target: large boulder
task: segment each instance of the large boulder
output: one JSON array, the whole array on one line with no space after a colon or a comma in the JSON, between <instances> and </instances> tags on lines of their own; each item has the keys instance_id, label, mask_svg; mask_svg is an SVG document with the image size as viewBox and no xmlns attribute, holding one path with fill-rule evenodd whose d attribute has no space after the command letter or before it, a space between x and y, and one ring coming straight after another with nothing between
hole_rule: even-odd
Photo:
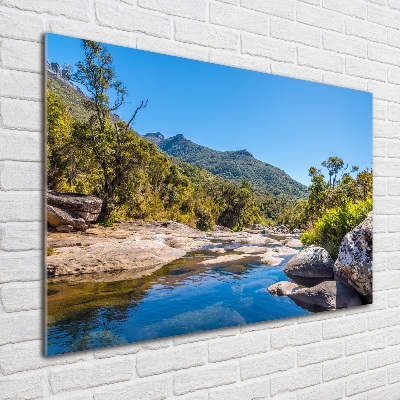
<instances>
[{"instance_id":1,"label":"large boulder","mask_svg":"<svg viewBox=\"0 0 400 400\"><path fill-rule=\"evenodd\" d=\"M362 298L365 303L372 303L372 237L373 233L372 220L372 213L370 213L364 221L344 236L339 251L338 257L334 266L335 279L340 280L347 279L348 283L355 288Z\"/></svg>"},{"instance_id":2,"label":"large boulder","mask_svg":"<svg viewBox=\"0 0 400 400\"><path fill-rule=\"evenodd\" d=\"M312 245L303 249L296 255L289 260L284 269L287 274L303 278L316 278L333 279L333 266L334 264L332 259L327 251L321 247Z\"/></svg>"},{"instance_id":3,"label":"large boulder","mask_svg":"<svg viewBox=\"0 0 400 400\"><path fill-rule=\"evenodd\" d=\"M69 225L78 230L85 231L88 227L88 226L83 218L78 215L73 213L70 211L65 211L51 205L47 205L47 220L50 225L55 228L66 225Z\"/></svg>"},{"instance_id":4,"label":"large boulder","mask_svg":"<svg viewBox=\"0 0 400 400\"><path fill-rule=\"evenodd\" d=\"M290 292L286 295L300 305L307 305L311 307L316 307L326 309L334 309L354 307L362 304L360 297L356 291L349 285L343 282L333 281L326 281L310 288L305 288Z\"/></svg>"},{"instance_id":5,"label":"large boulder","mask_svg":"<svg viewBox=\"0 0 400 400\"><path fill-rule=\"evenodd\" d=\"M86 221L95 221L100 213L102 205L102 201L95 197L82 194L74 193L63 193L55 191L47 191L47 202L49 205L57 207L63 210L70 211L80 216Z\"/></svg>"},{"instance_id":6,"label":"large boulder","mask_svg":"<svg viewBox=\"0 0 400 400\"><path fill-rule=\"evenodd\" d=\"M286 281L282 281L274 284L268 287L268 291L271 295L278 296L286 296L290 293L291 293L295 290L299 289L297 285L294 283Z\"/></svg>"}]
</instances>

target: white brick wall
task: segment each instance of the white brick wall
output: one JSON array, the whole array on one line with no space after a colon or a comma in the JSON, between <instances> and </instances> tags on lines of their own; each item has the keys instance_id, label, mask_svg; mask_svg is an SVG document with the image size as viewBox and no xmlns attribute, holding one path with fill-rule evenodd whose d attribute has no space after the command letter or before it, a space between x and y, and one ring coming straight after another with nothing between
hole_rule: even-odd
<instances>
[{"instance_id":1,"label":"white brick wall","mask_svg":"<svg viewBox=\"0 0 400 400\"><path fill-rule=\"evenodd\" d=\"M363 400L400 399L400 67L400 2L396 0L73 0L2 0L0 4L0 399L111 400L115 399L148 400L244 400L272 398L276 400L343 399ZM43 98L43 34L47 31L182 56L369 91L374 93L374 157L375 231L374 254L375 282L374 305L364 307L155 341L52 358L42 358L43 318L42 196Z\"/></svg>"}]
</instances>

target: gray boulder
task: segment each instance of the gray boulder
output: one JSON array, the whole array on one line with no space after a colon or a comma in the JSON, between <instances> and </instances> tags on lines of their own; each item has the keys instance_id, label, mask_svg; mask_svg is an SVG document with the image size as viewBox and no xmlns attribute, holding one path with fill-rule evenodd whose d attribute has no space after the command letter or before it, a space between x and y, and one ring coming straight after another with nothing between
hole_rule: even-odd
<instances>
[{"instance_id":1,"label":"gray boulder","mask_svg":"<svg viewBox=\"0 0 400 400\"><path fill-rule=\"evenodd\" d=\"M56 227L56 230L59 232L64 233L68 233L73 230L73 226L71 225L60 225Z\"/></svg>"},{"instance_id":2,"label":"gray boulder","mask_svg":"<svg viewBox=\"0 0 400 400\"><path fill-rule=\"evenodd\" d=\"M102 201L95 197L82 194L74 193L63 193L55 191L47 191L47 203L52 206L59 208L66 211L70 211L80 216L86 221L95 221L100 213L102 205Z\"/></svg>"},{"instance_id":3,"label":"gray boulder","mask_svg":"<svg viewBox=\"0 0 400 400\"><path fill-rule=\"evenodd\" d=\"M320 278L333 279L333 266L334 264L332 259L327 251L321 247L312 245L303 249L296 255L289 260L284 269L285 272L291 275L303 278Z\"/></svg>"},{"instance_id":4,"label":"gray boulder","mask_svg":"<svg viewBox=\"0 0 400 400\"><path fill-rule=\"evenodd\" d=\"M340 281L345 280L356 289L361 296L365 303L372 303L372 236L373 232L372 221L372 212L364 221L344 236L339 251L338 257L334 266L335 279Z\"/></svg>"},{"instance_id":5,"label":"gray boulder","mask_svg":"<svg viewBox=\"0 0 400 400\"><path fill-rule=\"evenodd\" d=\"M65 225L69 225L78 230L85 231L88 227L88 226L83 218L80 217L80 216L69 211L65 211L51 205L47 205L47 220L50 225L55 228Z\"/></svg>"},{"instance_id":6,"label":"gray boulder","mask_svg":"<svg viewBox=\"0 0 400 400\"><path fill-rule=\"evenodd\" d=\"M313 287L301 289L289 293L286 295L297 303L304 304L313 307L317 307L325 309L336 309L353 307L362 305L360 297L356 291L349 285L343 282L333 281L325 281Z\"/></svg>"},{"instance_id":7,"label":"gray boulder","mask_svg":"<svg viewBox=\"0 0 400 400\"><path fill-rule=\"evenodd\" d=\"M291 282L286 281L282 281L274 284L269 287L268 286L268 290L271 295L278 296L287 296L288 294L293 292L293 291L298 289L297 285Z\"/></svg>"}]
</instances>

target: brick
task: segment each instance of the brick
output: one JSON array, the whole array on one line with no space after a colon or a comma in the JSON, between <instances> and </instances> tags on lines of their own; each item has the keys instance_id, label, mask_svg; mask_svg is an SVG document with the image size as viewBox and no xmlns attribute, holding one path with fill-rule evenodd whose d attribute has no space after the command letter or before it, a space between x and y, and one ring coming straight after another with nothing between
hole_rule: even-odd
<instances>
[{"instance_id":1,"label":"brick","mask_svg":"<svg viewBox=\"0 0 400 400\"><path fill-rule=\"evenodd\" d=\"M386 102L378 100L375 100L373 103L373 119L375 119L386 120L387 116L387 109L388 107Z\"/></svg>"},{"instance_id":2,"label":"brick","mask_svg":"<svg viewBox=\"0 0 400 400\"><path fill-rule=\"evenodd\" d=\"M368 20L377 24L396 29L400 29L400 13L386 8L375 6L368 6Z\"/></svg>"},{"instance_id":3,"label":"brick","mask_svg":"<svg viewBox=\"0 0 400 400\"><path fill-rule=\"evenodd\" d=\"M40 215L42 195L40 192L18 192L8 191L10 192L0 191L0 202L2 206L2 214L0 217L0 222L29 221L35 220Z\"/></svg>"},{"instance_id":4,"label":"brick","mask_svg":"<svg viewBox=\"0 0 400 400\"><path fill-rule=\"evenodd\" d=\"M0 346L9 343L16 343L31 340L39 339L41 336L41 319L39 311L24 311L19 313L5 314L0 314Z\"/></svg>"},{"instance_id":5,"label":"brick","mask_svg":"<svg viewBox=\"0 0 400 400\"><path fill-rule=\"evenodd\" d=\"M383 234L377 235L374 238L374 247L375 251L388 252L396 251L400 251L400 247L399 242L400 238L400 234L396 233L391 233L387 234Z\"/></svg>"},{"instance_id":6,"label":"brick","mask_svg":"<svg viewBox=\"0 0 400 400\"><path fill-rule=\"evenodd\" d=\"M349 76L339 73L327 72L323 72L323 82L327 84L358 90L365 91L367 90L367 85L366 81L360 78Z\"/></svg>"},{"instance_id":7,"label":"brick","mask_svg":"<svg viewBox=\"0 0 400 400\"><path fill-rule=\"evenodd\" d=\"M209 361L212 362L222 361L255 354L263 353L269 350L269 336L266 332L262 334L253 334L241 335L238 337L231 337L210 342L208 350L209 357Z\"/></svg>"},{"instance_id":8,"label":"brick","mask_svg":"<svg viewBox=\"0 0 400 400\"><path fill-rule=\"evenodd\" d=\"M366 329L366 320L365 316L359 316L357 317L346 317L335 320L331 320L323 321L323 338L326 339L337 338L354 334L364 332Z\"/></svg>"},{"instance_id":9,"label":"brick","mask_svg":"<svg viewBox=\"0 0 400 400\"><path fill-rule=\"evenodd\" d=\"M144 35L137 37L137 48L144 50L157 52L170 55L204 61L208 61L208 56L209 50L205 47L189 45L187 44L169 40L156 38L152 38Z\"/></svg>"},{"instance_id":10,"label":"brick","mask_svg":"<svg viewBox=\"0 0 400 400\"><path fill-rule=\"evenodd\" d=\"M23 0L2 0L2 5L17 8L21 10L33 11L37 13L47 13L55 15L61 15L73 19L85 21L89 19L90 11L89 3L85 0L37 0L33 3L27 2Z\"/></svg>"},{"instance_id":11,"label":"brick","mask_svg":"<svg viewBox=\"0 0 400 400\"><path fill-rule=\"evenodd\" d=\"M400 67L400 50L394 49L392 47L380 45L381 44L370 43L368 46L368 57L370 60L374 60L382 63L395 65Z\"/></svg>"},{"instance_id":12,"label":"brick","mask_svg":"<svg viewBox=\"0 0 400 400\"><path fill-rule=\"evenodd\" d=\"M44 23L39 17L28 14L10 12L9 9L2 8L0 11L0 37L4 37L23 40L42 42L42 33L44 30Z\"/></svg>"},{"instance_id":13,"label":"brick","mask_svg":"<svg viewBox=\"0 0 400 400\"><path fill-rule=\"evenodd\" d=\"M345 19L345 33L349 35L356 36L374 42L382 43L386 43L386 29L380 26L374 25L365 21L359 20L349 19Z\"/></svg>"},{"instance_id":14,"label":"brick","mask_svg":"<svg viewBox=\"0 0 400 400\"><path fill-rule=\"evenodd\" d=\"M343 18L336 13L329 10L318 7L311 5L305 3L299 2L297 6L297 21L305 24L321 28L335 31L342 32L343 28Z\"/></svg>"},{"instance_id":15,"label":"brick","mask_svg":"<svg viewBox=\"0 0 400 400\"><path fill-rule=\"evenodd\" d=\"M399 129L400 127L400 123L381 121L374 121L373 124L374 136L380 138L380 137L385 138L393 139L400 138L400 133Z\"/></svg>"},{"instance_id":16,"label":"brick","mask_svg":"<svg viewBox=\"0 0 400 400\"><path fill-rule=\"evenodd\" d=\"M205 21L206 17L206 11L207 9L205 0L182 0L178 1L172 0L165 0L161 1L157 0L138 0L137 2L139 7L157 11L164 13L186 18L194 19L196 20Z\"/></svg>"},{"instance_id":17,"label":"brick","mask_svg":"<svg viewBox=\"0 0 400 400\"><path fill-rule=\"evenodd\" d=\"M8 344L0 347L0 365L4 375L8 375L26 371L31 371L60 364L69 364L80 361L88 360L88 356L87 353L76 353L69 355L63 355L63 357L43 357L42 340L34 340L34 341L12 344Z\"/></svg>"},{"instance_id":18,"label":"brick","mask_svg":"<svg viewBox=\"0 0 400 400\"><path fill-rule=\"evenodd\" d=\"M391 309L372 313L368 316L368 330L383 329L381 328L393 327L400 324L400 314L398 309Z\"/></svg>"},{"instance_id":19,"label":"brick","mask_svg":"<svg viewBox=\"0 0 400 400\"><path fill-rule=\"evenodd\" d=\"M283 20L271 20L271 36L275 38L284 40L303 44L315 47L319 47L321 39L321 35L318 29L313 28L297 23L289 21Z\"/></svg>"},{"instance_id":20,"label":"brick","mask_svg":"<svg viewBox=\"0 0 400 400\"><path fill-rule=\"evenodd\" d=\"M319 323L311 323L306 325L296 325L292 327L285 327L280 329L276 329L271 332L271 347L274 349L282 349L288 346L296 346L308 344L320 341L322 337L322 325Z\"/></svg>"},{"instance_id":21,"label":"brick","mask_svg":"<svg viewBox=\"0 0 400 400\"><path fill-rule=\"evenodd\" d=\"M388 0L388 3L389 7L399 10L400 10L400 1L398 0Z\"/></svg>"},{"instance_id":22,"label":"brick","mask_svg":"<svg viewBox=\"0 0 400 400\"><path fill-rule=\"evenodd\" d=\"M372 391L368 392L368 400L381 400L392 399L396 399L396 397L400 392L400 385L395 385L387 387L374 391ZM400 371L398 371L398 375L400 375Z\"/></svg>"},{"instance_id":23,"label":"brick","mask_svg":"<svg viewBox=\"0 0 400 400\"><path fill-rule=\"evenodd\" d=\"M295 18L295 14L296 2L293 0L289 0L282 2L277 2L273 0L241 0L241 6L247 8L265 13L269 15L277 16L283 18L294 20Z\"/></svg>"},{"instance_id":24,"label":"brick","mask_svg":"<svg viewBox=\"0 0 400 400\"><path fill-rule=\"evenodd\" d=\"M27 250L37 250L43 248L42 228L42 223L38 222L25 222L21 223L0 223L0 250L16 251Z\"/></svg>"},{"instance_id":25,"label":"brick","mask_svg":"<svg viewBox=\"0 0 400 400\"><path fill-rule=\"evenodd\" d=\"M82 365L73 365L75 366L59 369L53 369L50 373L49 379L52 392L54 394L67 391L85 389L105 384L127 381L132 378L132 361L123 359L116 361L98 361L92 364Z\"/></svg>"},{"instance_id":26,"label":"brick","mask_svg":"<svg viewBox=\"0 0 400 400\"><path fill-rule=\"evenodd\" d=\"M43 131L43 103L35 101L8 99L2 99L0 106L3 124L7 128L11 128L23 130L38 131Z\"/></svg>"},{"instance_id":27,"label":"brick","mask_svg":"<svg viewBox=\"0 0 400 400\"><path fill-rule=\"evenodd\" d=\"M378 388L386 385L386 371L382 370L378 371L374 371L350 378L346 382L346 391L345 389L346 396L353 396L357 394L370 391L370 390Z\"/></svg>"},{"instance_id":28,"label":"brick","mask_svg":"<svg viewBox=\"0 0 400 400\"><path fill-rule=\"evenodd\" d=\"M189 43L215 48L230 50L235 50L238 45L238 34L221 28L190 21L177 21L175 24L175 39L181 42Z\"/></svg>"},{"instance_id":29,"label":"brick","mask_svg":"<svg viewBox=\"0 0 400 400\"><path fill-rule=\"evenodd\" d=\"M233 383L237 381L238 371L238 365L230 363L220 364L217 366L210 366L206 368L195 368L187 372L178 374L174 378L174 395L180 395L195 391Z\"/></svg>"},{"instance_id":30,"label":"brick","mask_svg":"<svg viewBox=\"0 0 400 400\"><path fill-rule=\"evenodd\" d=\"M391 384L397 383L400 382L400 366L398 365L397 365L387 369L387 373L388 383Z\"/></svg>"},{"instance_id":31,"label":"brick","mask_svg":"<svg viewBox=\"0 0 400 400\"><path fill-rule=\"evenodd\" d=\"M260 399L265 398L269 392L269 385L267 380L264 381L248 383L240 386L229 386L223 389L219 389L210 391L209 396L209 400L249 400Z\"/></svg>"},{"instance_id":32,"label":"brick","mask_svg":"<svg viewBox=\"0 0 400 400\"><path fill-rule=\"evenodd\" d=\"M397 85L400 85L400 68L396 67L388 66L388 81L389 83L393 83Z\"/></svg>"},{"instance_id":33,"label":"brick","mask_svg":"<svg viewBox=\"0 0 400 400\"><path fill-rule=\"evenodd\" d=\"M297 400L321 399L328 400L338 400L343 398L344 390L344 382L335 382L333 383L323 384L316 387L299 392L298 391Z\"/></svg>"},{"instance_id":34,"label":"brick","mask_svg":"<svg viewBox=\"0 0 400 400\"><path fill-rule=\"evenodd\" d=\"M210 3L210 23L218 25L236 29L268 36L269 32L269 20L267 16L249 10L228 6L218 3Z\"/></svg>"},{"instance_id":35,"label":"brick","mask_svg":"<svg viewBox=\"0 0 400 400\"><path fill-rule=\"evenodd\" d=\"M0 96L7 97L25 99L37 101L41 99L43 87L43 76L33 73L8 70L0 70L0 80L2 84L0 88Z\"/></svg>"},{"instance_id":36,"label":"brick","mask_svg":"<svg viewBox=\"0 0 400 400\"><path fill-rule=\"evenodd\" d=\"M39 373L33 373L4 378L3 376L0 380L0 400L22 399L26 400L44 398L45 394L46 386L46 374L44 371Z\"/></svg>"},{"instance_id":37,"label":"brick","mask_svg":"<svg viewBox=\"0 0 400 400\"><path fill-rule=\"evenodd\" d=\"M361 1L355 0L323 0L323 7L344 14L354 17L365 19L367 15L367 7L365 3Z\"/></svg>"},{"instance_id":38,"label":"brick","mask_svg":"<svg viewBox=\"0 0 400 400\"><path fill-rule=\"evenodd\" d=\"M299 47L297 55L297 61L299 65L304 65L309 67L321 69L330 71L335 72L343 72L345 63L343 57L323 50L304 47Z\"/></svg>"},{"instance_id":39,"label":"brick","mask_svg":"<svg viewBox=\"0 0 400 400\"><path fill-rule=\"evenodd\" d=\"M295 63L296 50L294 44L288 43L280 42L274 39L265 38L254 36L247 35L243 34L241 38L241 52L244 54L248 54L257 56L264 57L271 60L280 61L290 63Z\"/></svg>"},{"instance_id":40,"label":"brick","mask_svg":"<svg viewBox=\"0 0 400 400\"><path fill-rule=\"evenodd\" d=\"M171 27L169 19L152 13L144 12L133 7L120 4L103 2L96 2L96 16L97 20L100 25L127 31L144 33L152 36L169 38L171 35Z\"/></svg>"},{"instance_id":41,"label":"brick","mask_svg":"<svg viewBox=\"0 0 400 400\"><path fill-rule=\"evenodd\" d=\"M378 273L374 277L374 291L381 291L393 289L400 289L400 274L396 271L386 271ZM400 217L397 222L392 225L392 221L393 217L388 218L388 232L394 231L399 233L399 230L394 230L394 224L398 228L400 225Z\"/></svg>"},{"instance_id":42,"label":"brick","mask_svg":"<svg viewBox=\"0 0 400 400\"><path fill-rule=\"evenodd\" d=\"M152 379L151 380L144 382L140 380L128 385L118 386L112 389L100 390L96 390L94 396L94 400L119 400L123 399L136 400L163 400L167 398L169 391L169 381L165 379L160 380Z\"/></svg>"},{"instance_id":43,"label":"brick","mask_svg":"<svg viewBox=\"0 0 400 400\"><path fill-rule=\"evenodd\" d=\"M270 72L270 61L262 57L258 57L240 54L233 54L226 51L214 50L209 51L209 61L213 63L231 66L234 67L268 73Z\"/></svg>"},{"instance_id":44,"label":"brick","mask_svg":"<svg viewBox=\"0 0 400 400\"><path fill-rule=\"evenodd\" d=\"M373 193L374 196L386 196L387 192L386 187L386 182L385 178L380 178L376 177L378 178L374 178L374 182ZM375 269L377 264L375 254L374 257L374 269Z\"/></svg>"},{"instance_id":45,"label":"brick","mask_svg":"<svg viewBox=\"0 0 400 400\"><path fill-rule=\"evenodd\" d=\"M258 377L265 376L278 372L286 371L295 367L296 355L294 351L283 351L279 352L272 352L262 356L245 358L240 362L241 379L245 380Z\"/></svg>"},{"instance_id":46,"label":"brick","mask_svg":"<svg viewBox=\"0 0 400 400\"><path fill-rule=\"evenodd\" d=\"M292 372L287 373L283 373L277 376L271 377L271 391L272 397L280 393L294 391L304 388L319 384L321 381L321 366L313 366L306 368L299 368Z\"/></svg>"},{"instance_id":47,"label":"brick","mask_svg":"<svg viewBox=\"0 0 400 400\"><path fill-rule=\"evenodd\" d=\"M374 206L374 210L376 213L380 213L386 215L394 215L398 214L398 208L400 205L400 198L390 197L386 197L388 198L383 198L375 205ZM393 158L391 161L394 162ZM398 161L397 159L396 162Z\"/></svg>"},{"instance_id":48,"label":"brick","mask_svg":"<svg viewBox=\"0 0 400 400\"><path fill-rule=\"evenodd\" d=\"M310 81L321 82L322 80L322 72L318 70L300 66L278 62L271 62L271 73L281 76L285 76L293 78L306 80Z\"/></svg>"},{"instance_id":49,"label":"brick","mask_svg":"<svg viewBox=\"0 0 400 400\"><path fill-rule=\"evenodd\" d=\"M400 105L396 104L388 103L387 108L387 118L389 121L400 122Z\"/></svg>"},{"instance_id":50,"label":"brick","mask_svg":"<svg viewBox=\"0 0 400 400\"><path fill-rule=\"evenodd\" d=\"M3 304L4 309L6 312L10 312L32 310L38 309L42 308L43 295L41 282L36 282L30 283L15 283L2 286L1 291L1 296Z\"/></svg>"},{"instance_id":51,"label":"brick","mask_svg":"<svg viewBox=\"0 0 400 400\"><path fill-rule=\"evenodd\" d=\"M383 330L378 332L366 333L346 340L346 355L349 356L361 353L365 353L371 351L385 348L386 344L386 334Z\"/></svg>"},{"instance_id":52,"label":"brick","mask_svg":"<svg viewBox=\"0 0 400 400\"><path fill-rule=\"evenodd\" d=\"M387 32L387 42L389 46L392 46L400 48L400 33L398 30L394 30L388 29Z\"/></svg>"},{"instance_id":53,"label":"brick","mask_svg":"<svg viewBox=\"0 0 400 400\"><path fill-rule=\"evenodd\" d=\"M387 191L389 196L395 196L400 195L400 180L393 178L387 180ZM397 261L397 260L398 259L394 260Z\"/></svg>"},{"instance_id":54,"label":"brick","mask_svg":"<svg viewBox=\"0 0 400 400\"><path fill-rule=\"evenodd\" d=\"M104 26L94 25L91 23L85 23L80 21L66 20L57 18L57 19L54 18L49 20L48 24L49 28L47 32L67 36L73 35L73 33L79 31L79 38L89 40L93 40L110 44L121 45L122 43L124 47L135 47L134 32L128 32L121 29L118 25L112 28ZM154 39L154 36L150 37Z\"/></svg>"},{"instance_id":55,"label":"brick","mask_svg":"<svg viewBox=\"0 0 400 400\"><path fill-rule=\"evenodd\" d=\"M0 163L0 188L3 190L41 190L42 186L42 178L43 174L42 171L43 165L35 162L24 162L4 161Z\"/></svg>"},{"instance_id":56,"label":"brick","mask_svg":"<svg viewBox=\"0 0 400 400\"><path fill-rule=\"evenodd\" d=\"M375 62L353 58L346 58L346 66L345 68L346 74L363 78L371 79L386 82L386 67L384 64L380 64Z\"/></svg>"},{"instance_id":57,"label":"brick","mask_svg":"<svg viewBox=\"0 0 400 400\"><path fill-rule=\"evenodd\" d=\"M400 92L396 86L387 84L380 82L368 82L368 91L372 92L374 99L379 99L389 101L389 102L400 103Z\"/></svg>"},{"instance_id":58,"label":"brick","mask_svg":"<svg viewBox=\"0 0 400 400\"><path fill-rule=\"evenodd\" d=\"M43 50L43 46L41 43L29 42L18 40L12 40L8 39L0 41L0 62L2 67L15 70L25 71L38 73L42 73L43 57L44 57Z\"/></svg>"},{"instance_id":59,"label":"brick","mask_svg":"<svg viewBox=\"0 0 400 400\"><path fill-rule=\"evenodd\" d=\"M41 161L42 155L41 133L13 131L0 131L0 141L2 145L0 147L0 160L6 160Z\"/></svg>"},{"instance_id":60,"label":"brick","mask_svg":"<svg viewBox=\"0 0 400 400\"><path fill-rule=\"evenodd\" d=\"M136 367L138 375L141 377L149 376L171 371L175 371L191 367L204 365L206 362L206 347L203 343L199 345L188 345L176 346L155 352L148 352L140 353L137 357L137 363Z\"/></svg>"},{"instance_id":61,"label":"brick","mask_svg":"<svg viewBox=\"0 0 400 400\"><path fill-rule=\"evenodd\" d=\"M43 264L43 256L42 252L35 251L17 252L0 252L0 283L24 281L36 281L42 279L41 272L41 267Z\"/></svg>"},{"instance_id":62,"label":"brick","mask_svg":"<svg viewBox=\"0 0 400 400\"><path fill-rule=\"evenodd\" d=\"M238 327L231 327L222 329L207 331L195 333L188 335L180 335L173 338L173 343L177 345L184 344L192 343L196 343L202 341L206 341L215 338L220 338L228 336L235 336L238 332Z\"/></svg>"},{"instance_id":63,"label":"brick","mask_svg":"<svg viewBox=\"0 0 400 400\"><path fill-rule=\"evenodd\" d=\"M306 346L297 350L297 365L301 367L326 361L342 357L344 353L344 347L343 343L339 341L335 341L329 342L323 341L323 342L310 346Z\"/></svg>"},{"instance_id":64,"label":"brick","mask_svg":"<svg viewBox=\"0 0 400 400\"><path fill-rule=\"evenodd\" d=\"M358 355L356 356L350 356L340 359L324 363L323 368L323 381L326 382L350 376L354 374L358 374L366 371L366 355Z\"/></svg>"},{"instance_id":65,"label":"brick","mask_svg":"<svg viewBox=\"0 0 400 400\"><path fill-rule=\"evenodd\" d=\"M395 346L397 347L392 346L392 347L383 350L379 350L369 353L367 356L368 369L370 370L384 367L389 365L394 364L400 363L400 346Z\"/></svg>"},{"instance_id":66,"label":"brick","mask_svg":"<svg viewBox=\"0 0 400 400\"><path fill-rule=\"evenodd\" d=\"M400 307L400 290L392 290L387 293L387 300L388 308L396 307Z\"/></svg>"},{"instance_id":67,"label":"brick","mask_svg":"<svg viewBox=\"0 0 400 400\"><path fill-rule=\"evenodd\" d=\"M323 32L323 48L329 50L336 52L350 55L362 58L366 58L367 54L367 46L366 42L360 39L337 33L333 32Z\"/></svg>"}]
</instances>

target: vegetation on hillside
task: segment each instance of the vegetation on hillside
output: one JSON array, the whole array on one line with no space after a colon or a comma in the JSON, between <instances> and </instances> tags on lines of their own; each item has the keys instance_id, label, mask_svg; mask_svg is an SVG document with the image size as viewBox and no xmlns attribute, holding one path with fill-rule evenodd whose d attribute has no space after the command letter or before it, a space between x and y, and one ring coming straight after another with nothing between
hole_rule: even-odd
<instances>
[{"instance_id":1,"label":"vegetation on hillside","mask_svg":"<svg viewBox=\"0 0 400 400\"><path fill-rule=\"evenodd\" d=\"M247 150L231 151L217 151L204 146L199 145L185 138L182 134L159 141L158 140L157 145L168 154L207 170L212 173L225 179L232 180L239 183L247 179L253 186L256 192L261 195L281 196L293 199L302 198L306 198L308 194L307 187L296 181L280 169L256 159Z\"/></svg>"}]
</instances>

